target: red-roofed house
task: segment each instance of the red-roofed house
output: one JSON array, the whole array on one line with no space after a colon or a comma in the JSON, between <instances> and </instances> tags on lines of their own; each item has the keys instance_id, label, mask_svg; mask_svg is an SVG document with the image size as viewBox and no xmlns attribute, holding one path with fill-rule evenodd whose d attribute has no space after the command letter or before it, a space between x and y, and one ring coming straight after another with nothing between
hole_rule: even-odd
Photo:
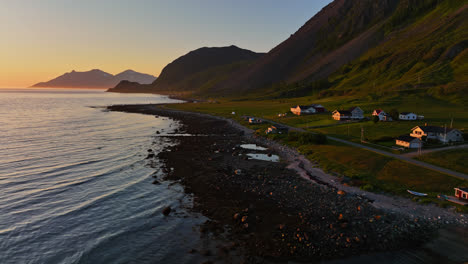
<instances>
[{"instance_id":1,"label":"red-roofed house","mask_svg":"<svg viewBox=\"0 0 468 264\"><path fill-rule=\"evenodd\" d=\"M377 109L375 110L374 110L372 115L374 116L378 116L380 121L392 121L392 118L386 113L382 110L381 109Z\"/></svg>"}]
</instances>

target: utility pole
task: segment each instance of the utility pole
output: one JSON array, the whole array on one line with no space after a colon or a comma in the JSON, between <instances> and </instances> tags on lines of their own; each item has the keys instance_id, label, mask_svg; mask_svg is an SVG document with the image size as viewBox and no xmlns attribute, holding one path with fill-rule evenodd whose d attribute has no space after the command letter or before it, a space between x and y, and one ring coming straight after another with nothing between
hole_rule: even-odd
<instances>
[{"instance_id":1,"label":"utility pole","mask_svg":"<svg viewBox=\"0 0 468 264\"><path fill-rule=\"evenodd\" d=\"M364 127L361 126L361 143L364 143Z\"/></svg>"},{"instance_id":2,"label":"utility pole","mask_svg":"<svg viewBox=\"0 0 468 264\"><path fill-rule=\"evenodd\" d=\"M450 128L452 129L453 127L453 115L451 118Z\"/></svg>"},{"instance_id":3,"label":"utility pole","mask_svg":"<svg viewBox=\"0 0 468 264\"><path fill-rule=\"evenodd\" d=\"M447 131L447 127L445 123L444 128L445 126L444 140L444 144L447 144L446 139Z\"/></svg>"},{"instance_id":4,"label":"utility pole","mask_svg":"<svg viewBox=\"0 0 468 264\"><path fill-rule=\"evenodd\" d=\"M419 138L419 142L418 153L419 156L422 155L422 140L423 139Z\"/></svg>"}]
</instances>

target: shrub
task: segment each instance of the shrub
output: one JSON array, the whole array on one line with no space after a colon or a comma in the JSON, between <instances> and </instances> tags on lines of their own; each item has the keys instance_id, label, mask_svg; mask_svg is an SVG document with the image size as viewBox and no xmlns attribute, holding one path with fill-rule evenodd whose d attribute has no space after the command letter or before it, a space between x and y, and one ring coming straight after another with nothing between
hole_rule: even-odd
<instances>
[{"instance_id":1,"label":"shrub","mask_svg":"<svg viewBox=\"0 0 468 264\"><path fill-rule=\"evenodd\" d=\"M308 133L294 132L290 132L287 137L287 141L291 142L296 140L299 144L303 145L314 144L326 144L327 142L327 138L324 134L318 133L319 134Z\"/></svg>"},{"instance_id":2,"label":"shrub","mask_svg":"<svg viewBox=\"0 0 468 264\"><path fill-rule=\"evenodd\" d=\"M367 184L360 187L360 188L365 191L372 191L374 190L374 186L370 184Z\"/></svg>"},{"instance_id":3,"label":"shrub","mask_svg":"<svg viewBox=\"0 0 468 264\"><path fill-rule=\"evenodd\" d=\"M383 136L379 138L378 138L372 141L375 142L384 142L393 141L394 139L393 137L389 136Z\"/></svg>"},{"instance_id":4,"label":"shrub","mask_svg":"<svg viewBox=\"0 0 468 264\"><path fill-rule=\"evenodd\" d=\"M374 116L373 115L372 120L374 123L378 123L380 120L378 116Z\"/></svg>"},{"instance_id":5,"label":"shrub","mask_svg":"<svg viewBox=\"0 0 468 264\"><path fill-rule=\"evenodd\" d=\"M399 111L396 109L391 109L389 113L389 114L394 121L399 120Z\"/></svg>"}]
</instances>

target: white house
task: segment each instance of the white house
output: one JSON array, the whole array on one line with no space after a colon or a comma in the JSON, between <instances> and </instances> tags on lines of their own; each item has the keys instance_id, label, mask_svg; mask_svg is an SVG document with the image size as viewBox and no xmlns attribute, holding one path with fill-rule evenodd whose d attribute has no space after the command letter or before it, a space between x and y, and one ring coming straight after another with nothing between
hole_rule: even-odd
<instances>
[{"instance_id":1,"label":"white house","mask_svg":"<svg viewBox=\"0 0 468 264\"><path fill-rule=\"evenodd\" d=\"M374 116L378 116L380 121L392 121L392 118L386 113L382 110L381 109L377 109L373 111L372 115Z\"/></svg>"},{"instance_id":2,"label":"white house","mask_svg":"<svg viewBox=\"0 0 468 264\"><path fill-rule=\"evenodd\" d=\"M351 119L364 119L364 111L359 107L353 107L349 109L349 112L351 112Z\"/></svg>"},{"instance_id":3,"label":"white house","mask_svg":"<svg viewBox=\"0 0 468 264\"><path fill-rule=\"evenodd\" d=\"M297 106L290 109L291 112L296 115L307 114L313 114L317 112L317 110L312 106L297 105Z\"/></svg>"},{"instance_id":4,"label":"white house","mask_svg":"<svg viewBox=\"0 0 468 264\"><path fill-rule=\"evenodd\" d=\"M396 139L396 145L402 146L406 148L419 148L423 144L421 140L419 138L410 136L408 135L404 135L399 137Z\"/></svg>"},{"instance_id":5,"label":"white house","mask_svg":"<svg viewBox=\"0 0 468 264\"><path fill-rule=\"evenodd\" d=\"M414 113L408 112L403 112L399 114L399 119L402 120L416 120L418 116Z\"/></svg>"},{"instance_id":6,"label":"white house","mask_svg":"<svg viewBox=\"0 0 468 264\"><path fill-rule=\"evenodd\" d=\"M432 139L440 141L443 143L458 142L463 141L463 135L461 131L457 129L440 127L436 126L417 126L412 129L410 136L420 138L424 136L428 139Z\"/></svg>"}]
</instances>

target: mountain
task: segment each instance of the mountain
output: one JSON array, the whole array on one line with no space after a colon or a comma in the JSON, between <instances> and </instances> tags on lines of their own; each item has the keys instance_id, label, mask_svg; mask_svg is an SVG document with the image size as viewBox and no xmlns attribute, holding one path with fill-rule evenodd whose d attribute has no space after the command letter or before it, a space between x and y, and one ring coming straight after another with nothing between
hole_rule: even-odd
<instances>
[{"instance_id":1,"label":"mountain","mask_svg":"<svg viewBox=\"0 0 468 264\"><path fill-rule=\"evenodd\" d=\"M116 86L107 90L108 92L125 93L153 93L151 84L141 84L137 82L133 82L125 80L119 82Z\"/></svg>"},{"instance_id":2,"label":"mountain","mask_svg":"<svg viewBox=\"0 0 468 264\"><path fill-rule=\"evenodd\" d=\"M120 81L119 82L124 80L132 82L137 82L141 84L150 84L156 80L156 77L152 75L139 73L132 70L127 70L125 71L120 73L116 75L115 74L115 78Z\"/></svg>"},{"instance_id":3,"label":"mountain","mask_svg":"<svg viewBox=\"0 0 468 264\"><path fill-rule=\"evenodd\" d=\"M262 56L264 53L256 53L249 50L239 48L235 46L227 47L204 47L190 52L178 58L166 66L162 71L160 75L151 85L151 91L155 93L159 92L170 93L188 91L196 93L202 92L210 90L212 86L226 78L236 71ZM140 92L149 90L147 86L138 87L133 84L125 83L121 83L116 87L108 90L114 92L125 91L123 92L136 91Z\"/></svg>"},{"instance_id":4,"label":"mountain","mask_svg":"<svg viewBox=\"0 0 468 264\"><path fill-rule=\"evenodd\" d=\"M460 91L467 88L468 28L468 5L465 1L447 0L336 0L324 8L287 39L260 58L214 86L211 91L219 95L235 95L248 94L280 96L299 96L321 91L323 96L375 93L380 94L393 90L398 91L402 89L436 89L435 93L450 93L450 91Z\"/></svg>"},{"instance_id":5,"label":"mountain","mask_svg":"<svg viewBox=\"0 0 468 264\"><path fill-rule=\"evenodd\" d=\"M148 84L152 82L157 78L155 76L140 73L130 70L125 71L114 76L114 75L105 72L97 69L92 70L84 72L77 72L73 70L72 72L66 73L56 78L46 82L37 83L31 87L67 88L106 88L113 87L121 81L126 80Z\"/></svg>"}]
</instances>

